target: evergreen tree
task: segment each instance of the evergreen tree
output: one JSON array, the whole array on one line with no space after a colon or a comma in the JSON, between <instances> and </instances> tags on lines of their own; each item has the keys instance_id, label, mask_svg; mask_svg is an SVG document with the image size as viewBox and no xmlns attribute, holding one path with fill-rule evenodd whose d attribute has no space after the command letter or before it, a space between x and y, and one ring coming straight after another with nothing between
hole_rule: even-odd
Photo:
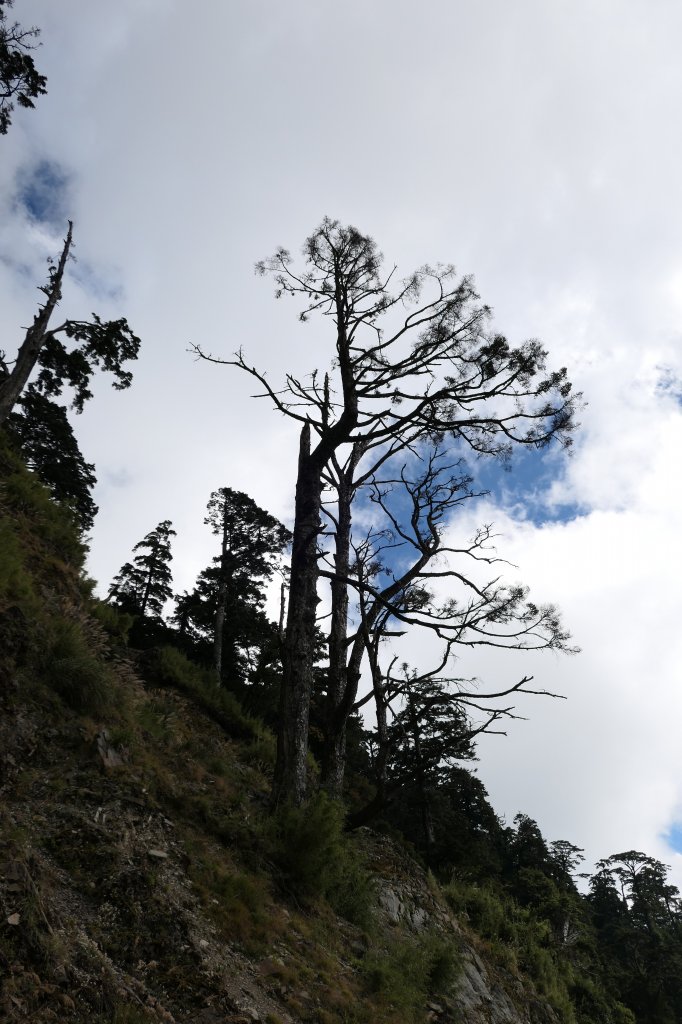
<instances>
[{"instance_id":1,"label":"evergreen tree","mask_svg":"<svg viewBox=\"0 0 682 1024\"><path fill-rule=\"evenodd\" d=\"M279 564L281 553L290 540L290 533L282 524L243 492L224 487L211 493L205 521L219 540L220 548L211 565L201 572L193 591L177 597L174 620L181 632L195 642L211 641L212 659L218 681L229 680L232 685L245 682L263 651L276 641L276 628L267 618L263 610L266 595L264 585L271 579Z\"/></svg>"},{"instance_id":2,"label":"evergreen tree","mask_svg":"<svg viewBox=\"0 0 682 1024\"><path fill-rule=\"evenodd\" d=\"M436 826L433 813L434 795L440 783L445 779L451 766L459 760L470 759L475 756L472 740L473 729L466 713L459 702L452 698L443 682L429 678L421 679L405 668L404 706L396 716L389 730L389 747L392 751L389 786L399 789L402 799L411 803L418 815L422 826L422 840L427 866L434 867L434 848L436 841Z\"/></svg>"},{"instance_id":3,"label":"evergreen tree","mask_svg":"<svg viewBox=\"0 0 682 1024\"><path fill-rule=\"evenodd\" d=\"M237 613L239 605L261 605L264 597L258 586L272 577L277 557L290 539L289 531L271 515L259 507L246 493L223 487L211 493L207 508L208 513L205 522L220 539L220 553L215 559L215 582L214 665L219 682L222 678L224 641L237 639L224 636L229 598L239 596L239 601L231 601L233 613Z\"/></svg>"},{"instance_id":4,"label":"evergreen tree","mask_svg":"<svg viewBox=\"0 0 682 1024\"><path fill-rule=\"evenodd\" d=\"M114 579L109 595L125 611L143 617L147 616L160 617L165 603L172 595L172 576L169 563L172 559L170 546L171 538L176 534L169 519L161 522L133 548L133 552L139 552L132 561L125 564Z\"/></svg>"},{"instance_id":5,"label":"evergreen tree","mask_svg":"<svg viewBox=\"0 0 682 1024\"><path fill-rule=\"evenodd\" d=\"M17 409L11 414L7 425L10 436L17 442L28 465L51 490L55 500L71 508L83 532L91 531L98 508L92 498L92 491L96 483L95 467L84 459L68 419L65 407L51 401L31 386L20 399Z\"/></svg>"},{"instance_id":6,"label":"evergreen tree","mask_svg":"<svg viewBox=\"0 0 682 1024\"><path fill-rule=\"evenodd\" d=\"M675 1024L682 1019L682 913L679 890L668 882L668 868L659 861L638 851L631 850L613 855L597 864L597 872L591 880L589 898L609 986L634 1013L641 1024Z\"/></svg>"}]
</instances>

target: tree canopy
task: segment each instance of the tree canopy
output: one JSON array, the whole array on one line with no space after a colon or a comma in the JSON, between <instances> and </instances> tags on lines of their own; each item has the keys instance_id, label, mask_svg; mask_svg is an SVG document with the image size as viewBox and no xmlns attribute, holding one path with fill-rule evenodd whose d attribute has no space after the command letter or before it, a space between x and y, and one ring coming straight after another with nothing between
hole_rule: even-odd
<instances>
[{"instance_id":1,"label":"tree canopy","mask_svg":"<svg viewBox=\"0 0 682 1024\"><path fill-rule=\"evenodd\" d=\"M68 419L66 408L50 400L36 388L29 386L11 415L7 424L10 435L16 439L28 464L50 489L55 499L72 509L83 531L91 531L98 508L92 497L92 491L96 483L95 466L85 461Z\"/></svg>"},{"instance_id":2,"label":"tree canopy","mask_svg":"<svg viewBox=\"0 0 682 1024\"><path fill-rule=\"evenodd\" d=\"M171 540L176 534L169 520L163 520L133 547L133 552L138 552L132 561L124 564L112 583L109 596L125 611L144 617L149 616L160 617L165 604L172 596L172 576L170 565L172 559Z\"/></svg>"},{"instance_id":3,"label":"tree canopy","mask_svg":"<svg viewBox=\"0 0 682 1024\"><path fill-rule=\"evenodd\" d=\"M39 29L35 27L24 28L17 22L10 21L8 16L15 0L0 0L0 134L5 135L10 127L15 101L23 108L34 108L34 101L37 97L46 93L47 78L36 70L32 52L36 48Z\"/></svg>"}]
</instances>

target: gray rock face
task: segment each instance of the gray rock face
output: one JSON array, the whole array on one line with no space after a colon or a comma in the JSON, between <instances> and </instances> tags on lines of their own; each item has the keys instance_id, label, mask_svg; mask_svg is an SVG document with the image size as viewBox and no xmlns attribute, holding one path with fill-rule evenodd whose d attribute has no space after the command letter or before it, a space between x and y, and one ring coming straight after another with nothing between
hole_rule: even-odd
<instances>
[{"instance_id":1,"label":"gray rock face","mask_svg":"<svg viewBox=\"0 0 682 1024\"><path fill-rule=\"evenodd\" d=\"M454 999L463 1012L466 1022L494 1024L527 1024L529 1017L522 1015L501 986L493 982L485 966L473 949L465 947L464 956L463 971L454 994Z\"/></svg>"},{"instance_id":2,"label":"gray rock face","mask_svg":"<svg viewBox=\"0 0 682 1024\"><path fill-rule=\"evenodd\" d=\"M460 925L438 891L421 868L406 854L384 838L368 834L368 854L376 862L378 882L377 898L380 912L389 928L405 928L415 933L431 930L449 939L458 947L462 968L454 988L437 1004L430 1004L427 1018L435 1024L449 1024L456 1021L468 1024L558 1024L558 1018L550 1006L536 994L532 986L510 972L485 963L474 947L474 941Z\"/></svg>"}]
</instances>

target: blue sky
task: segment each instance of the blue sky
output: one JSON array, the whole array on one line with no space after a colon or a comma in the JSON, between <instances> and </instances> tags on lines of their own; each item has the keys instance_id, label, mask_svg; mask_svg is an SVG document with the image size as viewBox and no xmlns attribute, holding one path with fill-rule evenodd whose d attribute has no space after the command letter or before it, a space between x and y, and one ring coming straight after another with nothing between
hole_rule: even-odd
<instances>
[{"instance_id":1,"label":"blue sky","mask_svg":"<svg viewBox=\"0 0 682 1024\"><path fill-rule=\"evenodd\" d=\"M480 487L488 491L493 502L498 506L507 510L539 527L548 522L567 522L581 514L586 508L575 500L554 500L553 495L553 484L564 477L567 468L566 461L572 456L554 447L540 450L526 449L515 452L508 467L502 467L490 460L480 458L472 466Z\"/></svg>"},{"instance_id":2,"label":"blue sky","mask_svg":"<svg viewBox=\"0 0 682 1024\"><path fill-rule=\"evenodd\" d=\"M669 830L664 837L669 846L677 853L682 853L682 823L676 822L671 825Z\"/></svg>"},{"instance_id":3,"label":"blue sky","mask_svg":"<svg viewBox=\"0 0 682 1024\"><path fill-rule=\"evenodd\" d=\"M72 203L70 193L72 184L71 176L64 166L57 161L46 158L42 158L34 163L20 168L16 178L16 200L20 208L24 210L30 219L60 231L64 230Z\"/></svg>"}]
</instances>

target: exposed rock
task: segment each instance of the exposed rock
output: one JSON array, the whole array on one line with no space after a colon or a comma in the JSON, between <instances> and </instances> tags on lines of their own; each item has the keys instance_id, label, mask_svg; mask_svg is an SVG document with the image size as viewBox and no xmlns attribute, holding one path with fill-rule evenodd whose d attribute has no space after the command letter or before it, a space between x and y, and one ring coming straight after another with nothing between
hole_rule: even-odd
<instances>
[{"instance_id":1,"label":"exposed rock","mask_svg":"<svg viewBox=\"0 0 682 1024\"><path fill-rule=\"evenodd\" d=\"M512 974L486 965L474 947L474 938L469 938L421 867L387 838L363 830L365 851L378 875L378 905L386 923L392 929L400 926L418 934L428 927L444 937L451 937L458 948L461 959L461 972L457 981L442 1003L435 1001L428 1003L426 1009L431 1020L463 1020L469 1024L557 1024L558 1019L547 1003L537 997L529 981L526 987Z\"/></svg>"},{"instance_id":2,"label":"exposed rock","mask_svg":"<svg viewBox=\"0 0 682 1024\"><path fill-rule=\"evenodd\" d=\"M352 1017L357 1005L368 998L366 967L391 942L433 931L453 942L462 970L452 990L424 1005L422 1018L437 1024L556 1024L556 1018L528 984L481 958L474 938L455 920L436 885L405 851L386 837L362 829L357 840L376 880L379 937L370 938L344 920L325 917L323 927L316 931L315 910L302 909L275 890L269 893L247 864L235 865L229 845L205 832L182 810L195 791L178 788L178 759L164 781L172 800L153 786L131 757L119 772L100 771L116 763L105 729L96 734L97 760L92 757L93 725L85 737L63 724L47 743L40 740L44 709L36 707L35 716L0 715L0 742L25 774L0 775L0 907L13 957L4 963L0 947L0 1018L14 1024L29 1018L39 1024L68 1018L83 1024L100 1005L136 1008L153 1023L168 1024L294 1024L317 1019L335 1022ZM224 916L225 891L235 902L237 914L248 914L239 889L230 889L233 869L248 901L267 900L267 941L255 952L231 937L232 922ZM40 979L32 969L35 935L59 956L47 967L40 961ZM204 743L224 744L223 736L202 718L194 726ZM164 695L165 704L182 709L182 699ZM207 863L207 874L197 872L198 851ZM198 849L189 844L196 833L201 837ZM169 812L178 822L171 833ZM33 915L23 912L29 898ZM159 758L172 756L162 747ZM9 977L3 991L2 971Z\"/></svg>"},{"instance_id":3,"label":"exposed rock","mask_svg":"<svg viewBox=\"0 0 682 1024\"><path fill-rule=\"evenodd\" d=\"M109 736L106 729L102 729L97 735L95 740L97 752L105 769L109 769L117 767L123 764L123 759L119 752L113 747L109 741Z\"/></svg>"}]
</instances>

